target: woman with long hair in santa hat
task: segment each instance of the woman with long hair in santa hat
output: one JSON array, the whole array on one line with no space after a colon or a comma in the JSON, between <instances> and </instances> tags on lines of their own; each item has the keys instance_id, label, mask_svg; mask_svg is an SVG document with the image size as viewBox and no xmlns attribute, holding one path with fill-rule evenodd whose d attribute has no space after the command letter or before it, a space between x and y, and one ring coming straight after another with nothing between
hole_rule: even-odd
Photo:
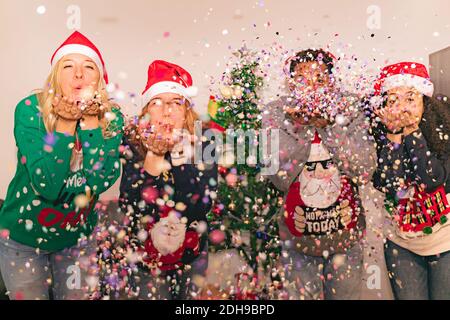
<instances>
[{"instance_id":1,"label":"woman with long hair in santa hat","mask_svg":"<svg viewBox=\"0 0 450 320\"><path fill-rule=\"evenodd\" d=\"M93 271L89 266L90 259L95 257L95 249L90 257L91 234L97 222L97 215L94 208L99 195L111 187L120 175L119 147L122 136L123 118L118 108L109 101L105 88L108 80L102 56L94 44L79 32L74 32L55 52L51 59L52 69L42 89L20 101L15 110L14 135L18 149L18 162L15 176L9 186L4 204L0 212L0 269L11 299L81 299L87 297L86 276Z\"/></svg>"},{"instance_id":2,"label":"woman with long hair in santa hat","mask_svg":"<svg viewBox=\"0 0 450 320\"><path fill-rule=\"evenodd\" d=\"M207 266L207 231L206 214L210 211L213 192L217 183L217 165L212 161L192 162L195 143L201 151L208 144L201 141L202 127L193 108L192 97L196 94L191 75L180 66L161 60L156 60L151 63L148 69L148 82L142 94L142 109L140 114L127 126L124 139L124 155L126 160L120 187L120 207L127 217L131 250L137 254L138 273L135 277L140 299L188 299L195 298L198 288L195 279L204 276Z\"/></svg>"},{"instance_id":3,"label":"woman with long hair in santa hat","mask_svg":"<svg viewBox=\"0 0 450 320\"><path fill-rule=\"evenodd\" d=\"M430 80L427 69L423 64L411 62L402 62L384 67L375 87L379 99L374 111L376 116L373 133L377 141L378 167L373 177L374 186L386 194L386 208L393 227L388 229L385 251L385 256L395 297L399 299L450 299L450 225L448 221L450 194L450 144L448 140L450 133L450 107L449 103L433 98L433 84Z\"/></svg>"}]
</instances>

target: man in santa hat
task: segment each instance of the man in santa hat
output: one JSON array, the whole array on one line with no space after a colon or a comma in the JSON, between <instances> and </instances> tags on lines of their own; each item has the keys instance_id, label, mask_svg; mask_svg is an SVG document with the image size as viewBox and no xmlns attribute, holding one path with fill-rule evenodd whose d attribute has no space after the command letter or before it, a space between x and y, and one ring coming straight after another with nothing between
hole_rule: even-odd
<instances>
[{"instance_id":1,"label":"man in santa hat","mask_svg":"<svg viewBox=\"0 0 450 320\"><path fill-rule=\"evenodd\" d=\"M359 111L359 99L337 89L333 75L334 61L333 55L323 50L308 49L300 52L288 60L286 64L290 93L269 104L264 112L263 121L266 128L279 130L280 141L279 168L278 173L270 177L271 181L286 194L284 206L279 216L279 227L283 250L281 258L283 283L282 298L293 299L359 299L361 290L363 252L361 242L365 227L365 221L358 188L369 181L375 165L375 150L366 133L367 129L364 117Z\"/></svg>"}]
</instances>

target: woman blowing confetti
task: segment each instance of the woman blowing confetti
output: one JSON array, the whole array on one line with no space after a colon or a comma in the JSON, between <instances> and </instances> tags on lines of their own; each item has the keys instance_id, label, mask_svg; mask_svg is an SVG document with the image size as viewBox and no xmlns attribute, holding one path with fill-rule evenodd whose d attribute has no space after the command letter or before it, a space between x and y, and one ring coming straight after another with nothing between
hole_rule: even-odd
<instances>
[{"instance_id":1,"label":"woman blowing confetti","mask_svg":"<svg viewBox=\"0 0 450 320\"><path fill-rule=\"evenodd\" d=\"M124 143L124 153L126 160L120 188L120 206L128 219L132 251L137 253L141 258L137 280L141 299L183 299L196 297L194 275L203 276L207 266L207 232L206 215L211 207L211 197L217 183L217 165L210 161L192 163L193 149L191 143L194 139L194 123L197 117L192 107L191 97L194 93L191 75L181 67L158 59L149 66L147 85L143 93L143 108L139 117L128 128ZM196 140L200 145L202 150L202 141Z\"/></svg>"},{"instance_id":2,"label":"woman blowing confetti","mask_svg":"<svg viewBox=\"0 0 450 320\"><path fill-rule=\"evenodd\" d=\"M446 103L432 98L433 88L426 67L420 63L402 62L384 68L376 85L376 91L383 96L381 106L375 110L378 122L374 128L374 134L377 138L378 166L373 178L374 186L386 193L386 206L391 215L395 231L388 234L385 251L386 261L396 299L450 299L450 224L448 220L450 192L450 144L448 140L450 132L450 106Z\"/></svg>"},{"instance_id":3,"label":"woman blowing confetti","mask_svg":"<svg viewBox=\"0 0 450 320\"><path fill-rule=\"evenodd\" d=\"M18 161L16 173L9 186L4 205L0 212L0 269L11 299L82 299L86 292L86 274L89 264L89 238L97 222L94 206L100 194L112 186L120 174L119 149L122 136L123 119L118 109L109 102L106 92L107 76L102 56L94 44L78 32L74 32L54 53L51 60L52 69L43 89L19 102L15 111L14 135L18 149Z\"/></svg>"}]
</instances>

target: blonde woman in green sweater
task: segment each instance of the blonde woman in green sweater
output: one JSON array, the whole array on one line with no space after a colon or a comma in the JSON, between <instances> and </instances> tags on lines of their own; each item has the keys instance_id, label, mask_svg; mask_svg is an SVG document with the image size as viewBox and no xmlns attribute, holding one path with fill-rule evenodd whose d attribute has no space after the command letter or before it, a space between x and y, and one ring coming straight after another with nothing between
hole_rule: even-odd
<instances>
[{"instance_id":1,"label":"blonde woman in green sweater","mask_svg":"<svg viewBox=\"0 0 450 320\"><path fill-rule=\"evenodd\" d=\"M0 212L0 270L11 299L82 299L88 297L88 274L96 271L89 267L95 256L92 234L97 222L95 204L100 194L112 186L120 174L119 148L122 136L123 118L118 108L109 102L105 88L108 80L102 57L95 45L79 32L74 32L56 51L52 57L52 70L43 89L39 92L24 99L17 106L15 112L14 135L18 149L18 161L16 173L9 186L4 204Z\"/></svg>"}]
</instances>

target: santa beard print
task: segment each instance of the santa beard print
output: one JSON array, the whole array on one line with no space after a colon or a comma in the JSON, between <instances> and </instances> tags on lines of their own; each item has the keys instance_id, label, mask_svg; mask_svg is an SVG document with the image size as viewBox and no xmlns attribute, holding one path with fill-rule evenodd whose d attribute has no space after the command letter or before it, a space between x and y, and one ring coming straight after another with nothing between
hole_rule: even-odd
<instances>
[{"instance_id":1,"label":"santa beard print","mask_svg":"<svg viewBox=\"0 0 450 320\"><path fill-rule=\"evenodd\" d=\"M179 249L183 244L185 238L186 228L186 223L181 220L177 217L176 213L171 212L166 218L161 218L153 227L150 233L153 245L158 251L162 255L167 255L173 253Z\"/></svg>"},{"instance_id":2,"label":"santa beard print","mask_svg":"<svg viewBox=\"0 0 450 320\"><path fill-rule=\"evenodd\" d=\"M306 206L314 208L324 209L329 207L337 201L341 191L341 177L337 168L334 164L330 164L328 168L323 168L321 164L317 163L314 171L309 171L305 168L303 169L299 178L300 184L300 196Z\"/></svg>"}]
</instances>

